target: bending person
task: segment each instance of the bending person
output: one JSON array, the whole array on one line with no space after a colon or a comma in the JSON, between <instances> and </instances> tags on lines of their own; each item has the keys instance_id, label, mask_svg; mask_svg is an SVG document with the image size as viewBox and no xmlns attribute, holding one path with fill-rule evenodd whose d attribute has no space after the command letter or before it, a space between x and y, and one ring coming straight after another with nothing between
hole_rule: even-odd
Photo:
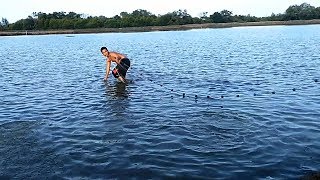
<instances>
[{"instance_id":1,"label":"bending person","mask_svg":"<svg viewBox=\"0 0 320 180\"><path fill-rule=\"evenodd\" d=\"M104 78L105 82L108 78L110 72L111 62L115 62L117 65L112 71L113 76L123 83L126 83L125 77L128 70L130 66L130 61L125 55L115 52L109 52L107 48L106 47L102 47L101 49L101 53L107 58L106 61L106 73Z\"/></svg>"}]
</instances>

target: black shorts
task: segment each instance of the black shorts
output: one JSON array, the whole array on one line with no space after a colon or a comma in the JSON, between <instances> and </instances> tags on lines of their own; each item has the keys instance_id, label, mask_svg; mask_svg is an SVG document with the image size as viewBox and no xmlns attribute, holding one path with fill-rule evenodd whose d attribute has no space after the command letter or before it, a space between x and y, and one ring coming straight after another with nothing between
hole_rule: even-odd
<instances>
[{"instance_id":1,"label":"black shorts","mask_svg":"<svg viewBox=\"0 0 320 180\"><path fill-rule=\"evenodd\" d=\"M115 78L118 78L119 76L119 75L123 77L124 79L125 77L127 72L130 66L130 60L127 58L123 58L122 60L121 58L120 64L119 64L113 69L112 73Z\"/></svg>"}]
</instances>

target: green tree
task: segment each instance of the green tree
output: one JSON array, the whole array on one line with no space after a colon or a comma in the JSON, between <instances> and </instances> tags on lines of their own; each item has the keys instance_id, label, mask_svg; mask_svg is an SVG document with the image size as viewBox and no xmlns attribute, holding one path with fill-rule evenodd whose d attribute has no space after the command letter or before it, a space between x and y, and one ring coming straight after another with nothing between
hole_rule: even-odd
<instances>
[{"instance_id":1,"label":"green tree","mask_svg":"<svg viewBox=\"0 0 320 180\"><path fill-rule=\"evenodd\" d=\"M101 23L98 18L95 17L95 18L90 17L89 19L88 17L88 21L86 25L86 28L96 28L101 27L104 25L102 24Z\"/></svg>"},{"instance_id":2,"label":"green tree","mask_svg":"<svg viewBox=\"0 0 320 180\"><path fill-rule=\"evenodd\" d=\"M214 14L210 15L210 18L212 22L217 23L222 23L233 22L234 20L233 15L232 17L232 12L227 10L223 10L220 12L215 12Z\"/></svg>"},{"instance_id":3,"label":"green tree","mask_svg":"<svg viewBox=\"0 0 320 180\"><path fill-rule=\"evenodd\" d=\"M117 18L111 18L107 20L106 21L104 25L104 26L108 28L117 28L121 27L120 22L121 21Z\"/></svg>"},{"instance_id":4,"label":"green tree","mask_svg":"<svg viewBox=\"0 0 320 180\"><path fill-rule=\"evenodd\" d=\"M272 13L271 16L267 17L260 18L264 21L282 21L284 19L283 14L276 14Z\"/></svg>"},{"instance_id":5,"label":"green tree","mask_svg":"<svg viewBox=\"0 0 320 180\"><path fill-rule=\"evenodd\" d=\"M49 24L48 29L60 29L60 24L61 24L59 19L52 18L54 19L49 19Z\"/></svg>"},{"instance_id":6,"label":"green tree","mask_svg":"<svg viewBox=\"0 0 320 180\"><path fill-rule=\"evenodd\" d=\"M317 18L316 12L317 12L316 8L315 7L310 5L311 4L304 3L300 5L295 5L291 6L286 10L285 15L285 20L307 20Z\"/></svg>"},{"instance_id":7,"label":"green tree","mask_svg":"<svg viewBox=\"0 0 320 180\"><path fill-rule=\"evenodd\" d=\"M225 22L232 22L233 21L232 16L232 12L227 10L223 10L219 13L222 15L224 23Z\"/></svg>"},{"instance_id":8,"label":"green tree","mask_svg":"<svg viewBox=\"0 0 320 180\"><path fill-rule=\"evenodd\" d=\"M210 18L213 23L220 23L224 22L222 14L218 12L213 13L215 14L210 15Z\"/></svg>"},{"instance_id":9,"label":"green tree","mask_svg":"<svg viewBox=\"0 0 320 180\"><path fill-rule=\"evenodd\" d=\"M1 22L0 23L0 24L3 29L7 29L9 26L9 22L6 18L2 18Z\"/></svg>"},{"instance_id":10,"label":"green tree","mask_svg":"<svg viewBox=\"0 0 320 180\"><path fill-rule=\"evenodd\" d=\"M74 24L74 28L77 29L82 29L86 28L86 23L87 25L86 19L75 19L77 20L73 20L75 21Z\"/></svg>"},{"instance_id":11,"label":"green tree","mask_svg":"<svg viewBox=\"0 0 320 180\"><path fill-rule=\"evenodd\" d=\"M64 16L66 17L64 18L71 19L78 19L82 16L81 15L74 12L70 12Z\"/></svg>"},{"instance_id":12,"label":"green tree","mask_svg":"<svg viewBox=\"0 0 320 180\"><path fill-rule=\"evenodd\" d=\"M139 9L134 11L131 13L131 16L136 17L145 17L154 16L152 13L147 11L148 10Z\"/></svg>"},{"instance_id":13,"label":"green tree","mask_svg":"<svg viewBox=\"0 0 320 180\"><path fill-rule=\"evenodd\" d=\"M137 27L154 25L154 23L157 17L153 14L152 13L142 9L139 9L132 12L133 13L121 12L119 18L115 18L120 22L120 27Z\"/></svg>"},{"instance_id":14,"label":"green tree","mask_svg":"<svg viewBox=\"0 0 320 180\"><path fill-rule=\"evenodd\" d=\"M127 12L121 12L120 15L121 18L124 18L129 16L131 15Z\"/></svg>"},{"instance_id":15,"label":"green tree","mask_svg":"<svg viewBox=\"0 0 320 180\"><path fill-rule=\"evenodd\" d=\"M74 29L74 23L75 21L71 19L65 18L60 21L62 21L61 28L64 29Z\"/></svg>"},{"instance_id":16,"label":"green tree","mask_svg":"<svg viewBox=\"0 0 320 180\"><path fill-rule=\"evenodd\" d=\"M317 7L314 11L315 15L315 19L320 19L320 7Z\"/></svg>"},{"instance_id":17,"label":"green tree","mask_svg":"<svg viewBox=\"0 0 320 180\"><path fill-rule=\"evenodd\" d=\"M202 20L204 22L210 22L210 18L208 14L208 12L202 12L200 15L200 20ZM198 23L198 20L197 21Z\"/></svg>"},{"instance_id":18,"label":"green tree","mask_svg":"<svg viewBox=\"0 0 320 180\"><path fill-rule=\"evenodd\" d=\"M17 21L9 27L11 28L9 29L14 30L23 30L23 23L24 25L23 21L25 20L22 19Z\"/></svg>"},{"instance_id":19,"label":"green tree","mask_svg":"<svg viewBox=\"0 0 320 180\"><path fill-rule=\"evenodd\" d=\"M199 23L197 24L211 22L216 23L239 22L273 21L308 19L320 19L320 7L316 8L304 2L303 4L290 6L284 14L276 14L272 13L271 16L259 18L249 15L233 15L231 11L225 10L219 12L215 12L209 16L208 12L204 12L198 17L193 17L185 10L181 10L170 12L163 15L157 15L157 16L146 10L140 9L135 10L130 13L126 12L122 12L118 15L111 18L107 18L103 16L93 17L88 15L80 14L73 12L65 13L67 12L57 12L49 13L35 12L26 19L22 19L14 23L10 24L3 17L0 23L0 29L24 30L39 29L37 30L58 29L67 29L98 28L104 27L109 28L135 27L152 26L182 25L186 24Z\"/></svg>"},{"instance_id":20,"label":"green tree","mask_svg":"<svg viewBox=\"0 0 320 180\"><path fill-rule=\"evenodd\" d=\"M28 18L23 20L23 30L33 30L35 27L35 20L32 18L34 17L28 16Z\"/></svg>"},{"instance_id":21,"label":"green tree","mask_svg":"<svg viewBox=\"0 0 320 180\"><path fill-rule=\"evenodd\" d=\"M168 13L163 16L161 16L160 25L177 25L192 24L193 22L193 20L190 14L187 13L187 10L183 10L179 9L178 11L173 11L175 12Z\"/></svg>"},{"instance_id":22,"label":"green tree","mask_svg":"<svg viewBox=\"0 0 320 180\"><path fill-rule=\"evenodd\" d=\"M170 21L172 17L171 13L168 13L164 15L158 17L156 22L157 22L156 24L161 26L165 26L169 25Z\"/></svg>"}]
</instances>

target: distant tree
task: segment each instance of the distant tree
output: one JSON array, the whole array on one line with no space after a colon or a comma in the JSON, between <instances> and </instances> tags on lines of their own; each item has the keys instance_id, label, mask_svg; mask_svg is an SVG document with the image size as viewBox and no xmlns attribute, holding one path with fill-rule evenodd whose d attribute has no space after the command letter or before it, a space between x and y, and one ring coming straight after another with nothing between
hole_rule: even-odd
<instances>
[{"instance_id":1,"label":"distant tree","mask_svg":"<svg viewBox=\"0 0 320 180\"><path fill-rule=\"evenodd\" d=\"M123 18L117 19L117 21L118 21L120 26L118 27L132 27L133 25L132 26L134 19L133 17L129 15L130 16L127 16Z\"/></svg>"},{"instance_id":2,"label":"distant tree","mask_svg":"<svg viewBox=\"0 0 320 180\"><path fill-rule=\"evenodd\" d=\"M271 16L267 17L262 17L261 20L266 21L282 21L284 17L283 18L283 14L276 14L272 13Z\"/></svg>"},{"instance_id":3,"label":"distant tree","mask_svg":"<svg viewBox=\"0 0 320 180\"><path fill-rule=\"evenodd\" d=\"M23 21L25 20L22 19L17 21L9 27L11 28L9 29L14 30L23 30L24 21L23 23Z\"/></svg>"},{"instance_id":4,"label":"distant tree","mask_svg":"<svg viewBox=\"0 0 320 180\"><path fill-rule=\"evenodd\" d=\"M66 12L54 12L51 14L49 14L49 18L56 19L62 19L66 17Z\"/></svg>"},{"instance_id":5,"label":"distant tree","mask_svg":"<svg viewBox=\"0 0 320 180\"><path fill-rule=\"evenodd\" d=\"M44 29L50 29L50 19L45 19L44 24L43 30Z\"/></svg>"},{"instance_id":6,"label":"distant tree","mask_svg":"<svg viewBox=\"0 0 320 180\"><path fill-rule=\"evenodd\" d=\"M307 20L317 18L317 13L316 15L317 10L315 7L310 5L311 4L304 3L300 5L295 5L291 6L286 10L285 15L285 20Z\"/></svg>"},{"instance_id":7,"label":"distant tree","mask_svg":"<svg viewBox=\"0 0 320 180\"><path fill-rule=\"evenodd\" d=\"M233 21L232 18L232 12L227 10L223 10L219 13L222 15L224 23L225 22L232 22Z\"/></svg>"},{"instance_id":8,"label":"distant tree","mask_svg":"<svg viewBox=\"0 0 320 180\"><path fill-rule=\"evenodd\" d=\"M167 13L167 14L160 16L159 15L156 21L156 24L161 26L165 26L169 25L169 23L172 17L171 13Z\"/></svg>"},{"instance_id":9,"label":"distant tree","mask_svg":"<svg viewBox=\"0 0 320 180\"><path fill-rule=\"evenodd\" d=\"M209 22L210 21L210 17L208 16L208 12L204 12L200 13L200 20L202 20L204 22Z\"/></svg>"},{"instance_id":10,"label":"distant tree","mask_svg":"<svg viewBox=\"0 0 320 180\"><path fill-rule=\"evenodd\" d=\"M315 7L310 5L311 4L304 3L300 5L301 9L300 16L301 16L300 18L304 20L308 20L316 18L315 16L315 12L316 8Z\"/></svg>"},{"instance_id":11,"label":"distant tree","mask_svg":"<svg viewBox=\"0 0 320 180\"><path fill-rule=\"evenodd\" d=\"M2 18L1 22L1 26L4 28L7 28L9 26L9 22L6 18Z\"/></svg>"},{"instance_id":12,"label":"distant tree","mask_svg":"<svg viewBox=\"0 0 320 180\"><path fill-rule=\"evenodd\" d=\"M154 25L154 23L157 17L153 14L152 13L142 9L137 9L131 13L125 12L121 12L119 18L118 17L116 18L119 22L120 23L120 27L137 27Z\"/></svg>"},{"instance_id":13,"label":"distant tree","mask_svg":"<svg viewBox=\"0 0 320 180\"><path fill-rule=\"evenodd\" d=\"M129 16L131 15L127 12L121 12L120 15L121 18L124 18Z\"/></svg>"},{"instance_id":14,"label":"distant tree","mask_svg":"<svg viewBox=\"0 0 320 180\"><path fill-rule=\"evenodd\" d=\"M196 24L209 23L209 17L208 20L204 20L200 18L196 17L194 17L193 19L192 17L192 21L195 25Z\"/></svg>"},{"instance_id":15,"label":"distant tree","mask_svg":"<svg viewBox=\"0 0 320 180\"><path fill-rule=\"evenodd\" d=\"M63 29L74 29L75 25L74 26L75 21L71 19L65 18L60 21L61 23L60 27Z\"/></svg>"},{"instance_id":16,"label":"distant tree","mask_svg":"<svg viewBox=\"0 0 320 180\"><path fill-rule=\"evenodd\" d=\"M7 19L6 18L2 18L2 20L0 22L0 30L4 30L8 29L9 25L9 23Z\"/></svg>"},{"instance_id":17,"label":"distant tree","mask_svg":"<svg viewBox=\"0 0 320 180\"><path fill-rule=\"evenodd\" d=\"M210 18L213 23L220 23L225 22L223 20L223 16L220 14L222 13L216 12L214 14L210 15Z\"/></svg>"},{"instance_id":18,"label":"distant tree","mask_svg":"<svg viewBox=\"0 0 320 180\"><path fill-rule=\"evenodd\" d=\"M317 7L314 11L315 15L315 19L320 19L320 7Z\"/></svg>"},{"instance_id":19,"label":"distant tree","mask_svg":"<svg viewBox=\"0 0 320 180\"><path fill-rule=\"evenodd\" d=\"M154 16L152 13L147 11L148 10L139 9L134 11L130 14L134 17L145 17Z\"/></svg>"},{"instance_id":20,"label":"distant tree","mask_svg":"<svg viewBox=\"0 0 320 180\"><path fill-rule=\"evenodd\" d=\"M120 20L115 18L111 18L107 20L106 19L104 26L104 27L111 28L117 28L121 27Z\"/></svg>"},{"instance_id":21,"label":"distant tree","mask_svg":"<svg viewBox=\"0 0 320 180\"><path fill-rule=\"evenodd\" d=\"M181 11L183 10L176 11L176 14L180 19L181 20L179 24L191 24L193 23L192 18L190 14L189 15L186 9L185 10Z\"/></svg>"},{"instance_id":22,"label":"distant tree","mask_svg":"<svg viewBox=\"0 0 320 180\"><path fill-rule=\"evenodd\" d=\"M175 12L168 13L160 17L161 18L160 22L162 26L164 24L171 25L175 25L192 24L193 22L193 20L190 14L187 13L187 10L183 10L179 9L178 11L173 11Z\"/></svg>"},{"instance_id":23,"label":"distant tree","mask_svg":"<svg viewBox=\"0 0 320 180\"><path fill-rule=\"evenodd\" d=\"M200 14L200 18L205 19L209 18L208 17L208 12L203 12L201 13Z\"/></svg>"},{"instance_id":24,"label":"distant tree","mask_svg":"<svg viewBox=\"0 0 320 180\"><path fill-rule=\"evenodd\" d=\"M82 16L81 15L74 12L70 12L64 16L66 17L64 18L71 19L78 19Z\"/></svg>"},{"instance_id":25,"label":"distant tree","mask_svg":"<svg viewBox=\"0 0 320 180\"><path fill-rule=\"evenodd\" d=\"M87 21L86 23L87 20L85 19L76 19L78 20L74 20L74 28L77 29L82 29L86 28Z\"/></svg>"},{"instance_id":26,"label":"distant tree","mask_svg":"<svg viewBox=\"0 0 320 180\"><path fill-rule=\"evenodd\" d=\"M94 18L88 18L88 21L86 25L86 28L99 28L104 26L104 22L100 21L100 19L96 17L92 17Z\"/></svg>"},{"instance_id":27,"label":"distant tree","mask_svg":"<svg viewBox=\"0 0 320 180\"><path fill-rule=\"evenodd\" d=\"M223 10L220 12L215 12L214 14L210 15L210 18L212 22L217 23L222 23L233 22L234 20L233 15L232 17L232 12L227 10Z\"/></svg>"},{"instance_id":28,"label":"distant tree","mask_svg":"<svg viewBox=\"0 0 320 180\"><path fill-rule=\"evenodd\" d=\"M103 27L110 28L135 27L154 26L180 25L196 23L198 24L211 22L216 23L239 22L275 21L292 20L297 20L320 19L320 7L316 8L304 2L303 4L290 6L284 14L276 14L272 13L271 16L259 18L251 15L233 15L232 11L224 10L208 15L208 12L203 12L197 17L193 17L185 10L181 10L170 12L163 15L157 15L157 16L146 10L140 9L135 10L130 13L126 12L122 12L118 15L113 16L111 19L103 16L91 16L84 14L78 14L74 12L55 12L51 13L33 12L32 15L25 19L18 20L17 22L10 24L4 17L0 23L0 29L2 30L6 29L11 30L30 30L35 29L39 30L56 29L72 29L95 28L99 28Z\"/></svg>"},{"instance_id":29,"label":"distant tree","mask_svg":"<svg viewBox=\"0 0 320 180\"><path fill-rule=\"evenodd\" d=\"M46 26L45 22L46 24L46 19L39 19L39 18L36 20L35 29L39 30L42 29L47 29L45 28Z\"/></svg>"},{"instance_id":30,"label":"distant tree","mask_svg":"<svg viewBox=\"0 0 320 180\"><path fill-rule=\"evenodd\" d=\"M49 25L48 29L60 29L60 20L55 18L53 18L49 20Z\"/></svg>"},{"instance_id":31,"label":"distant tree","mask_svg":"<svg viewBox=\"0 0 320 180\"><path fill-rule=\"evenodd\" d=\"M25 30L33 30L35 27L35 21L32 16L28 16L28 18L23 20L23 25L22 29Z\"/></svg>"}]
</instances>

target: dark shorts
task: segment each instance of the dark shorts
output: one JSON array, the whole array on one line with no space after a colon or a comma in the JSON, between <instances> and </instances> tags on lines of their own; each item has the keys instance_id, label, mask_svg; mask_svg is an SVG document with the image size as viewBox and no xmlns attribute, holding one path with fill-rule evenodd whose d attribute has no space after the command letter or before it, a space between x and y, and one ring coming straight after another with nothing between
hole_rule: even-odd
<instances>
[{"instance_id":1,"label":"dark shorts","mask_svg":"<svg viewBox=\"0 0 320 180\"><path fill-rule=\"evenodd\" d=\"M119 75L123 77L124 79L125 77L127 72L130 66L130 60L127 58L123 58L120 63L120 64L117 65L112 71L113 76L116 78L120 77L119 76Z\"/></svg>"}]
</instances>

